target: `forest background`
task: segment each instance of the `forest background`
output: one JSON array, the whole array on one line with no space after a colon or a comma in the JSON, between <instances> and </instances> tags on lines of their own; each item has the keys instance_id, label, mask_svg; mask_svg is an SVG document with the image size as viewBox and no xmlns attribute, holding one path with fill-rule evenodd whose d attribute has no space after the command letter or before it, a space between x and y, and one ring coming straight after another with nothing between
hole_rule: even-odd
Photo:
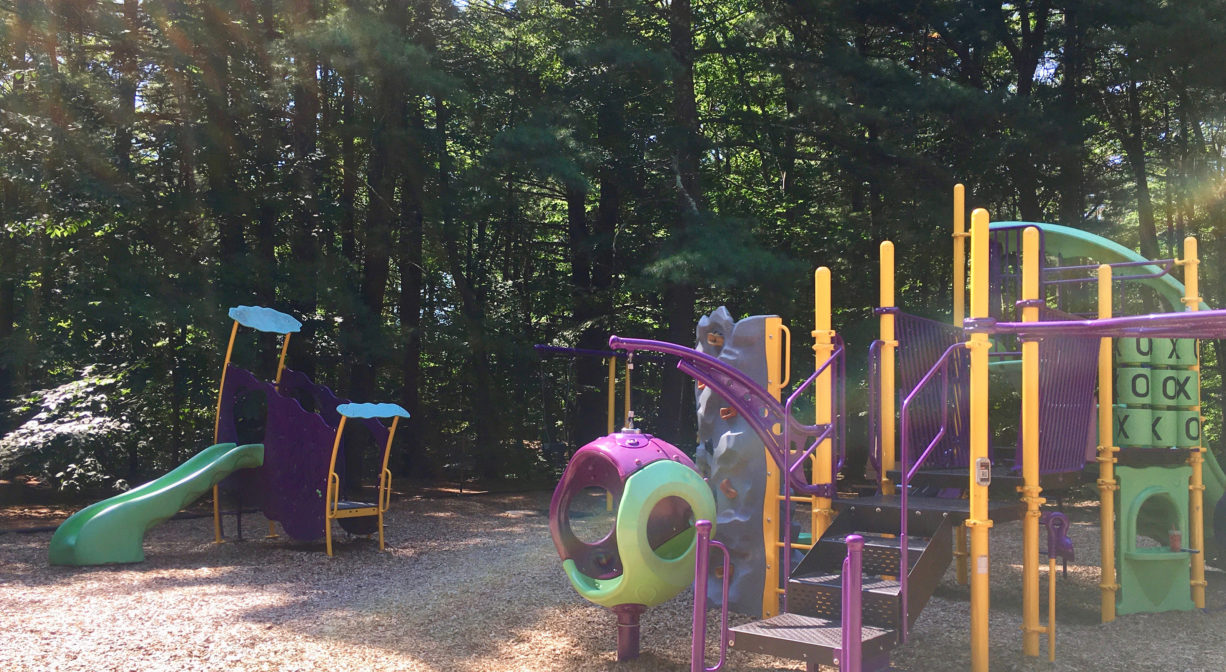
<instances>
[{"instance_id":1,"label":"forest background","mask_svg":"<svg viewBox=\"0 0 1226 672\"><path fill-rule=\"evenodd\" d=\"M398 435L393 468L401 474L440 479L457 470L487 478L534 480L546 474L540 442L586 440L604 433L604 365L598 360L539 360L533 343L602 348L610 332L692 344L698 316L724 304L736 315L778 313L793 327L796 368L808 367L813 267L832 267L837 327L854 351L850 395L862 396L863 361L874 330L876 246L887 237L898 244L900 306L949 317L951 185L965 182L969 203L1003 219L1055 222L1107 235L1151 258L1178 256L1185 234L1201 238L1203 295L1211 306L1226 306L1226 2L1134 0L863 0L0 0L0 400L0 469L39 475L59 486L109 485L157 474L208 444L231 305L269 305L303 319L303 333L290 341L289 364L351 399L400 402L413 416ZM693 384L664 364L638 364L634 407L646 429L689 449L694 438ZM235 359L267 376L275 366L275 342L250 337ZM1219 408L1222 359L1205 346L1209 409Z\"/></svg>"}]
</instances>

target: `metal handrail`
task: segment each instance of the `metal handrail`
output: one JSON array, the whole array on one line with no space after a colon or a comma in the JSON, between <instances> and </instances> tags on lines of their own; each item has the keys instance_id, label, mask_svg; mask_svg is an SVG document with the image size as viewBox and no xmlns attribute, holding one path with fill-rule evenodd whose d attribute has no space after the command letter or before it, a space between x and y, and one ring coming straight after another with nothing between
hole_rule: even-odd
<instances>
[{"instance_id":1,"label":"metal handrail","mask_svg":"<svg viewBox=\"0 0 1226 672\"><path fill-rule=\"evenodd\" d=\"M694 590L694 601L692 623L691 672L718 672L726 662L727 646L729 582L731 574L730 567L730 556L725 544L710 539L712 524L709 520L698 520L696 524L696 552ZM717 663L712 667L705 667L705 656L707 617L707 578L709 570L709 547L715 547L723 553L724 558L722 578L720 638L720 654Z\"/></svg>"},{"instance_id":2,"label":"metal handrail","mask_svg":"<svg viewBox=\"0 0 1226 672\"><path fill-rule=\"evenodd\" d=\"M908 498L909 482L930 455L934 448L945 435L948 422L948 365L953 353L969 346L964 341L949 346L937 361L919 381L903 401L900 411L901 459L900 471L902 475L900 505L900 571L899 575L902 610L900 629L900 640L906 641L908 626L908 570L909 566L908 537ZM914 465L908 468L908 411L917 395L939 372L942 380L941 395L941 407L942 411L940 429L917 459Z\"/></svg>"},{"instance_id":3,"label":"metal handrail","mask_svg":"<svg viewBox=\"0 0 1226 672\"><path fill-rule=\"evenodd\" d=\"M881 475L881 451L882 445L880 433L880 401L879 397L880 353L885 342L879 339L873 341L869 348L868 373L868 398L869 402L868 417L869 459L879 476Z\"/></svg>"},{"instance_id":4,"label":"metal handrail","mask_svg":"<svg viewBox=\"0 0 1226 672\"><path fill-rule=\"evenodd\" d=\"M1138 280L1158 278L1171 274L1177 260L1173 259L1162 259L1160 260L1152 260L1112 263L1107 265L1114 269L1118 268L1143 266L1162 267L1157 271L1141 274L1112 276L1114 281ZM1049 267L1042 269L1044 274L1053 275L1070 271L1097 271L1099 265L1076 265L1074 266L1065 266ZM1097 278L1094 274L1087 277L1059 278L1042 280L1045 285L1084 283L1097 282Z\"/></svg>"},{"instance_id":5,"label":"metal handrail","mask_svg":"<svg viewBox=\"0 0 1226 672\"><path fill-rule=\"evenodd\" d=\"M786 588L790 572L791 550L791 492L794 486L791 482L797 478L804 484L803 467L798 476L794 471L797 465L803 466L804 460L810 456L822 442L834 434L834 428L838 421L838 416L834 416L822 432L815 437L815 441L797 458L795 464L791 464L791 448L792 444L790 423L783 423L782 462L779 466L786 477L784 484L784 521L783 532L784 544L781 575L785 585L782 601L782 610L786 613L788 606L788 592ZM823 364L816 369L788 398L784 407L786 417L790 419L793 406L807 388L815 383L818 378L837 361L842 362L845 350L840 343ZM832 486L837 469L832 472ZM805 493L806 488L795 488ZM816 538L812 538L811 543L817 544ZM836 369L830 373L835 375ZM826 484L812 484L816 486Z\"/></svg>"}]
</instances>

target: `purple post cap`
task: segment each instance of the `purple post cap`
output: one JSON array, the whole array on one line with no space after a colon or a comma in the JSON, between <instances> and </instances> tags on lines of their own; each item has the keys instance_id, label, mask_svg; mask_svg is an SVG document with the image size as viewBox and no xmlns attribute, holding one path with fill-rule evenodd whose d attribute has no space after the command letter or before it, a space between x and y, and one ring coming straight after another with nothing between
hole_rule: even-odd
<instances>
[{"instance_id":1,"label":"purple post cap","mask_svg":"<svg viewBox=\"0 0 1226 672\"><path fill-rule=\"evenodd\" d=\"M339 414L348 418L362 419L399 417L406 418L410 417L409 413L398 404L390 403L347 403L336 406L336 410Z\"/></svg>"},{"instance_id":2,"label":"purple post cap","mask_svg":"<svg viewBox=\"0 0 1226 672\"><path fill-rule=\"evenodd\" d=\"M264 307L240 305L229 309L228 313L229 317L244 326L264 332L281 334L296 333L301 330L301 322L289 315L273 309Z\"/></svg>"}]
</instances>

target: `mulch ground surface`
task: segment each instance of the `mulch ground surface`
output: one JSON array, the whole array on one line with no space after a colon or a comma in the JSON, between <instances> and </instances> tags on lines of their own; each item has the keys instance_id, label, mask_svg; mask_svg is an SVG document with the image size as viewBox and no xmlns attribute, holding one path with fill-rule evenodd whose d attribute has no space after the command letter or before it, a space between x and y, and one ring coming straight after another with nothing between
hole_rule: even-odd
<instances>
[{"instance_id":1,"label":"mulch ground surface","mask_svg":"<svg viewBox=\"0 0 1226 672\"><path fill-rule=\"evenodd\" d=\"M548 532L549 492L472 494L434 488L398 496L388 516L388 550L380 554L374 541L340 535L335 557L326 557L321 544L264 538L268 525L260 515L245 516L246 541L213 545L210 518L173 519L149 531L145 545L147 561L133 565L84 568L49 567L45 556L51 532L16 532L12 529L53 526L75 507L67 505L10 505L0 510L0 572L0 670L318 670L529 671L620 670L624 672L689 670L691 595L684 593L642 616L642 656L633 662L615 663L615 616L579 598L565 578ZM1089 670L1226 672L1226 574L1210 571L1207 610L1124 616L1109 624L1098 623L1098 528L1093 504L1069 505L1078 559L1059 580L1057 662L1026 658L1021 654L1020 523L998 524L992 531L991 669L1030 672ZM913 631L910 642L893 653L891 669L917 671L969 670L969 593L950 569ZM800 663L733 651L726 670L804 669ZM609 523L595 504L583 524L598 528ZM713 628L708 647L711 664L716 653Z\"/></svg>"}]
</instances>

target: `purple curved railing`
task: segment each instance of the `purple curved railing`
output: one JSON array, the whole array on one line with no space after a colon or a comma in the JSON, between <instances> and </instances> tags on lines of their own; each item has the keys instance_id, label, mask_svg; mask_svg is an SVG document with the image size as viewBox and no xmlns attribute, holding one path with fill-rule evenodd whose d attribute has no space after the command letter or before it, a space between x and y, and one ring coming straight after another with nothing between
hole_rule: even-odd
<instances>
[{"instance_id":1,"label":"purple curved railing","mask_svg":"<svg viewBox=\"0 0 1226 672\"><path fill-rule=\"evenodd\" d=\"M726 400L748 423L786 474L791 488L802 494L823 497L834 497L834 483L810 484L805 480L803 471L788 470L789 463L784 446L791 447L782 438L816 437L817 444L828 438L834 440L841 435L835 429L841 416L835 415L831 423L822 425L805 425L790 416L790 407L778 402L763 388L741 371L716 358L688 347L655 340L624 338L614 335L609 338L610 348L630 351L645 351L662 353L678 357L678 369L709 387ZM843 359L844 350L840 340L835 350L802 387L812 383L819 375ZM776 423L783 428L784 436L777 435L771 430ZM844 402L838 401L836 410L843 411ZM837 445L834 452L842 453L845 446ZM841 374L841 363L832 373ZM838 465L845 458L840 455Z\"/></svg>"},{"instance_id":2,"label":"purple curved railing","mask_svg":"<svg viewBox=\"0 0 1226 672\"><path fill-rule=\"evenodd\" d=\"M949 385L948 366L955 353L967 347L967 343L957 343L948 347L937 361L914 387L903 401L900 412L900 431L901 435L900 466L901 477L900 492L900 571L899 575L902 610L900 629L900 641L906 642L908 627L908 571L909 567L908 536L908 493L910 480L946 434L948 419L948 395ZM908 466L909 444L908 421L910 408L919 393L939 374L942 380L941 395L941 407L943 411L938 431L912 465Z\"/></svg>"}]
</instances>

